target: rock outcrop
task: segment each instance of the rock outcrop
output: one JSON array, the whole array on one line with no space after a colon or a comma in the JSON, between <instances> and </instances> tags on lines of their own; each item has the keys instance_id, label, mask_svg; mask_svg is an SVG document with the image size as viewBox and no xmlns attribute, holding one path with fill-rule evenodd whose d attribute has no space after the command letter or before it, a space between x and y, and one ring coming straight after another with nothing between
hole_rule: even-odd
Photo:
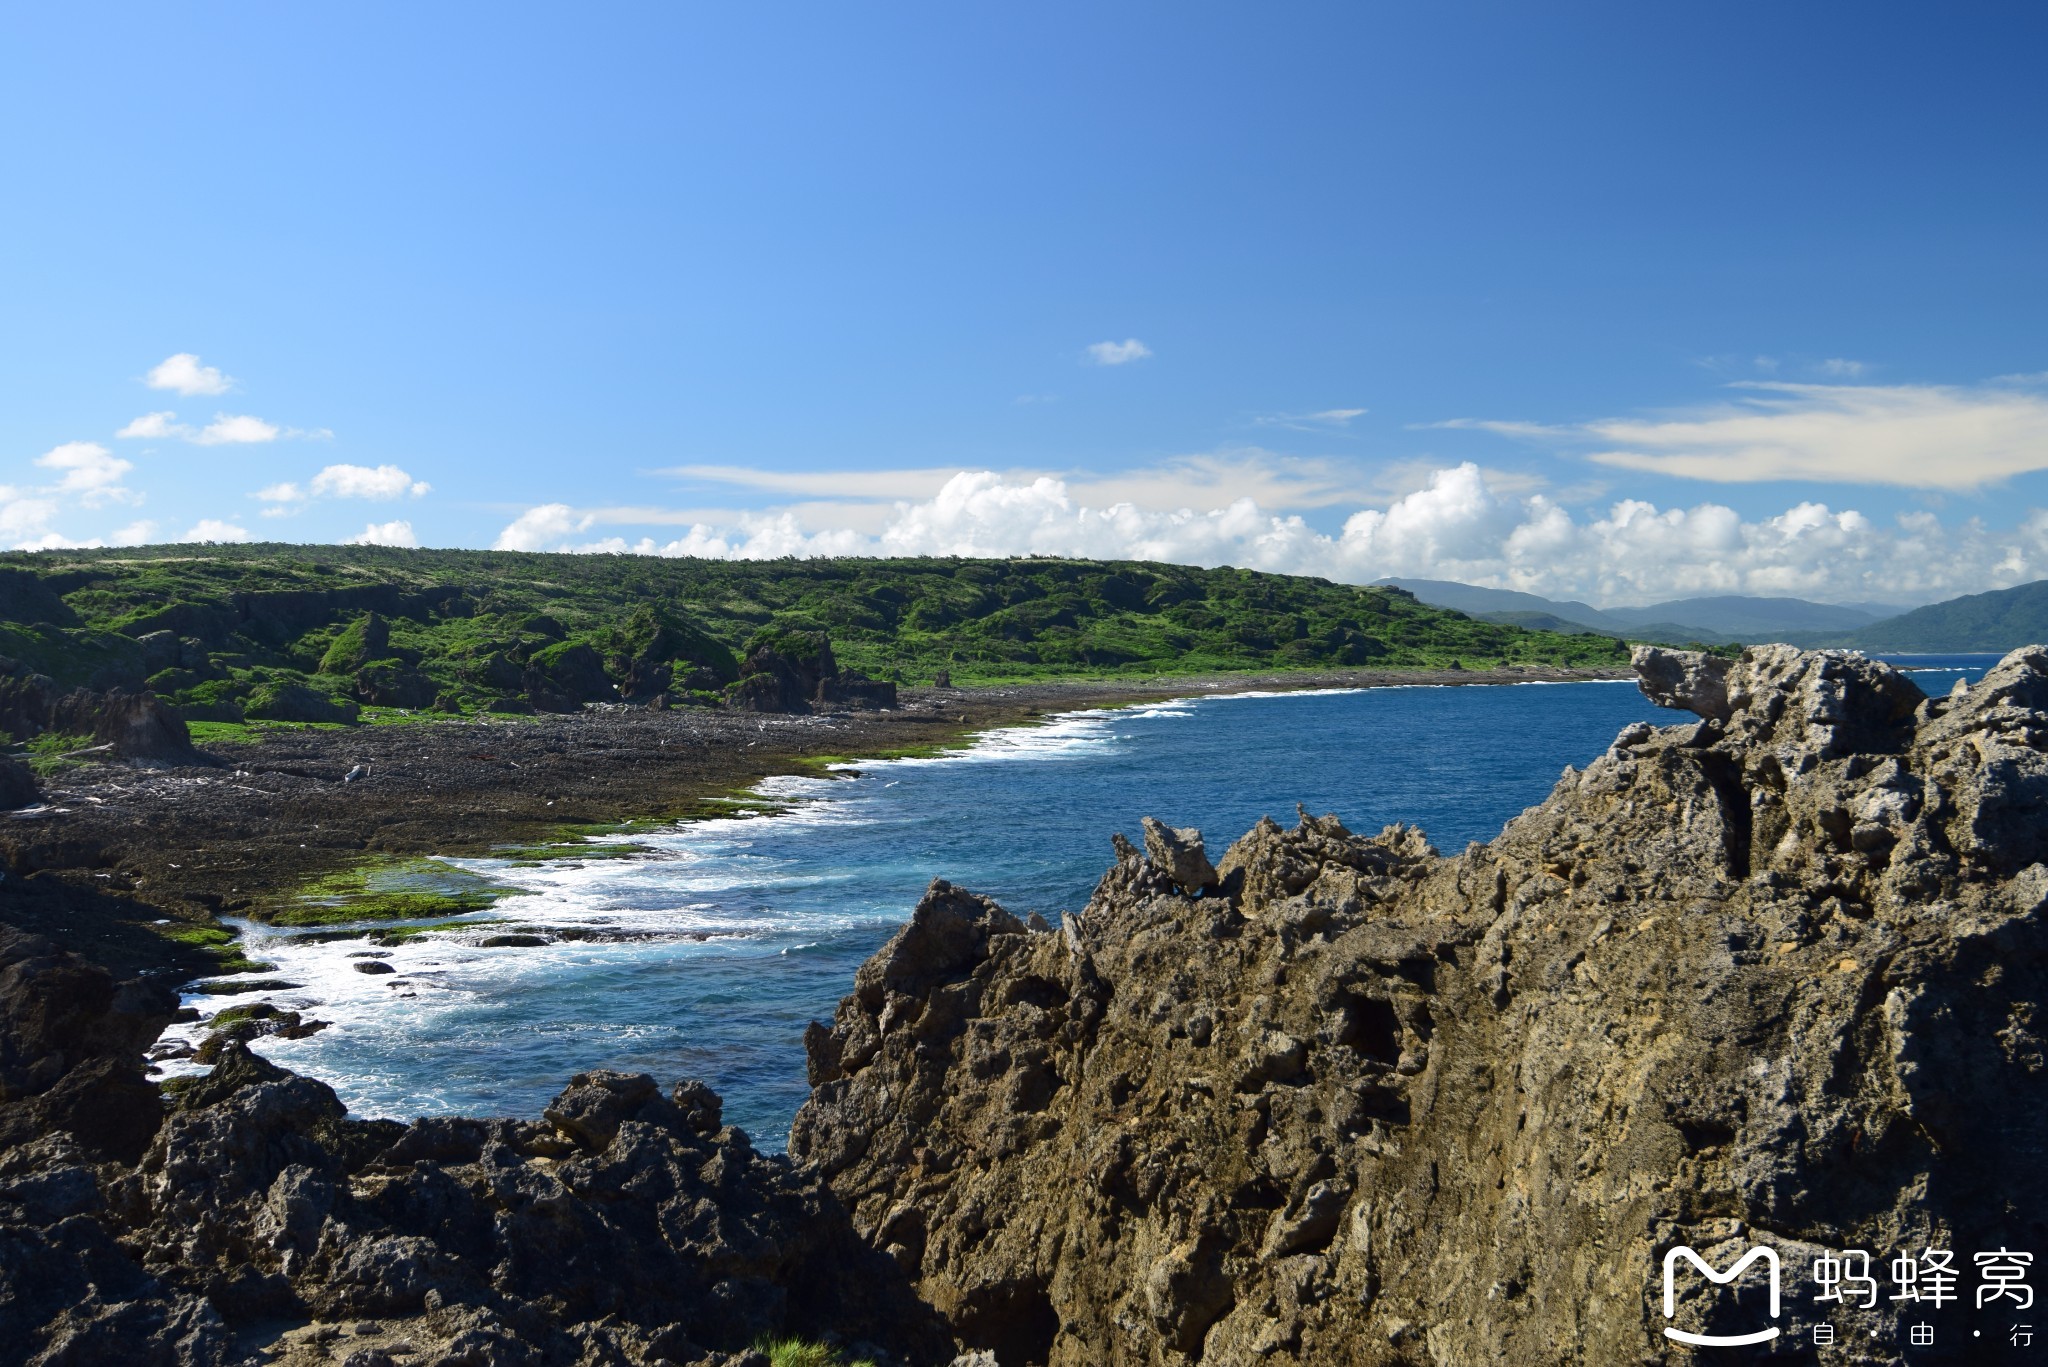
<instances>
[{"instance_id":1,"label":"rock outcrop","mask_svg":"<svg viewBox=\"0 0 2048 1367\"><path fill-rule=\"evenodd\" d=\"M149 691L116 687L101 691L85 688L62 690L47 676L23 672L15 662L0 659L0 730L16 740L26 740L49 732L86 737L116 758L151 764L196 764L208 762L194 750L185 721Z\"/></svg>"},{"instance_id":2,"label":"rock outcrop","mask_svg":"<svg viewBox=\"0 0 2048 1367\"><path fill-rule=\"evenodd\" d=\"M1693 1360L1661 1332L1755 1330L1762 1295L1691 1278L1673 1321L1663 1316L1659 1257L1682 1243L1725 1266L1750 1240L1770 1242L1784 1262L1787 1333L1819 1318L1809 1268L1823 1249L1952 1250L1969 1289L1972 1251L2048 1244L2048 1047L2040 1014L2048 969L2048 650L2020 650L1959 696L1928 700L1904 673L1857 657L1768 647L1728 662L1672 651L1637 654L1646 694L1700 715L1686 726L1635 725L1489 844L1439 859L1412 828L1359 837L1328 816L1254 827L1204 880L1188 858L1191 834L1147 824L1145 855L1125 841L1085 911L1046 931L943 882L860 975L832 1024L806 1037L814 1091L792 1130L791 1154L827 1180L870 1245L892 1257L966 1344L1010 1364L1632 1363ZM1899 1345L1915 1304L1847 1312L1857 1340Z\"/></svg>"},{"instance_id":3,"label":"rock outcrop","mask_svg":"<svg viewBox=\"0 0 2048 1367\"><path fill-rule=\"evenodd\" d=\"M804 714L821 704L887 708L896 706L896 685L890 681L873 679L839 666L824 632L780 631L757 634L739 666L737 681L727 690L728 701L735 709L759 712Z\"/></svg>"},{"instance_id":4,"label":"rock outcrop","mask_svg":"<svg viewBox=\"0 0 2048 1367\"><path fill-rule=\"evenodd\" d=\"M0 928L0 1362L204 1365L243 1363L257 1347L286 1364L348 1359L351 1342L371 1361L483 1365L668 1363L760 1367L747 1346L770 1332L849 1332L924 1362L951 1358L948 1336L906 1293L895 1267L857 1242L834 1197L721 1122L719 1099L699 1082L662 1092L649 1076L600 1071L576 1076L538 1122L431 1119L409 1125L349 1118L329 1087L266 1063L229 1031L214 1037L214 1072L166 1098L140 1072L141 1053L176 1010L175 994L141 982L124 983L44 941Z\"/></svg>"}]
</instances>

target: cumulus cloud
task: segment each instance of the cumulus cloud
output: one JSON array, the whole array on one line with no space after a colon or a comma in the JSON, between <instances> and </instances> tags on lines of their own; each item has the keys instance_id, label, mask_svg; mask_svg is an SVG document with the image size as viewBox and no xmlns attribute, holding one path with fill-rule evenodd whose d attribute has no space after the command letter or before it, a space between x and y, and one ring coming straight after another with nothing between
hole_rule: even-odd
<instances>
[{"instance_id":1,"label":"cumulus cloud","mask_svg":"<svg viewBox=\"0 0 2048 1367\"><path fill-rule=\"evenodd\" d=\"M247 542L252 538L247 530L235 524L219 519L203 519L175 540L182 542Z\"/></svg>"},{"instance_id":2,"label":"cumulus cloud","mask_svg":"<svg viewBox=\"0 0 2048 1367\"><path fill-rule=\"evenodd\" d=\"M283 428L251 415L217 414L214 421L185 439L197 445L256 444L271 442L285 433Z\"/></svg>"},{"instance_id":3,"label":"cumulus cloud","mask_svg":"<svg viewBox=\"0 0 2048 1367\"><path fill-rule=\"evenodd\" d=\"M1923 489L1968 490L2048 467L2048 397L2021 386L1841 385L1754 381L1730 386L1745 393L1735 400L1692 414L1652 418L1611 418L1573 426L1457 419L1437 426L1472 428L1555 444L1593 446L1588 458L1604 465L1713 482L1813 481L1887 485Z\"/></svg>"},{"instance_id":4,"label":"cumulus cloud","mask_svg":"<svg viewBox=\"0 0 2048 1367\"><path fill-rule=\"evenodd\" d=\"M47 492L76 497L86 508L96 508L108 502L137 502L140 498L121 484L122 478L134 468L131 462L114 456L106 447L92 442L71 442L61 444L38 458L35 463L40 467L60 472L60 479Z\"/></svg>"},{"instance_id":5,"label":"cumulus cloud","mask_svg":"<svg viewBox=\"0 0 2048 1367\"><path fill-rule=\"evenodd\" d=\"M282 427L255 416L217 413L213 422L201 428L177 421L175 411L162 411L141 415L116 432L116 438L137 439L172 439L203 446L268 443L282 438L329 438L333 433L327 429L310 430Z\"/></svg>"},{"instance_id":6,"label":"cumulus cloud","mask_svg":"<svg viewBox=\"0 0 2048 1367\"><path fill-rule=\"evenodd\" d=\"M577 512L566 504L554 503L534 507L523 513L502 531L493 544L494 550L537 551L547 549L574 549L566 544L566 539L589 529L595 522L595 515Z\"/></svg>"},{"instance_id":7,"label":"cumulus cloud","mask_svg":"<svg viewBox=\"0 0 2048 1367\"><path fill-rule=\"evenodd\" d=\"M1741 593L1837 600L1923 601L2048 576L2048 512L2037 512L2014 530L1993 531L1974 520L1951 526L1922 511L1882 524L1859 512L1808 501L1756 520L1713 502L1667 509L1639 499L1619 499L1600 513L1577 515L1543 493L1503 491L1474 463L1437 468L1422 485L1380 507L1360 510L1331 535L1244 497L1213 509L1152 510L1132 503L1090 504L1057 478L1008 479L991 471L962 471L929 499L901 502L875 534L840 527L813 531L790 511L701 521L671 539L589 536L615 518L608 512L555 503L529 509L499 535L498 549L626 552L717 558L846 555L1057 555L1241 566L1363 583L1388 575L1433 577L1598 602L1636 602L1707 593Z\"/></svg>"},{"instance_id":8,"label":"cumulus cloud","mask_svg":"<svg viewBox=\"0 0 2048 1367\"><path fill-rule=\"evenodd\" d=\"M192 353L178 353L169 357L150 370L145 377L144 383L152 389L172 391L185 396L211 396L225 394L233 388L235 382L216 368L202 365L198 356Z\"/></svg>"},{"instance_id":9,"label":"cumulus cloud","mask_svg":"<svg viewBox=\"0 0 2048 1367\"><path fill-rule=\"evenodd\" d=\"M408 496L421 497L432 489L426 482L416 480L401 468L388 464L371 467L349 464L336 464L325 467L312 478L310 490L313 496L381 500L391 500Z\"/></svg>"},{"instance_id":10,"label":"cumulus cloud","mask_svg":"<svg viewBox=\"0 0 2048 1367\"><path fill-rule=\"evenodd\" d=\"M413 548L419 544L410 521L394 520L389 522L368 524L361 533L345 539L342 544L387 546Z\"/></svg>"},{"instance_id":11,"label":"cumulus cloud","mask_svg":"<svg viewBox=\"0 0 2048 1367\"><path fill-rule=\"evenodd\" d=\"M189 437L191 429L175 422L176 413L169 410L144 414L133 420L115 433L116 438L143 439L167 439L175 437Z\"/></svg>"},{"instance_id":12,"label":"cumulus cloud","mask_svg":"<svg viewBox=\"0 0 2048 1367\"><path fill-rule=\"evenodd\" d=\"M91 546L137 544L152 528L148 522L137 522L106 537L75 539L54 526L67 509L96 509L111 504L139 504L143 497L121 483L134 466L113 454L105 447L95 442L66 442L35 458L33 465L54 475L53 482L34 487L0 486L0 543L15 549L33 550Z\"/></svg>"},{"instance_id":13,"label":"cumulus cloud","mask_svg":"<svg viewBox=\"0 0 2048 1367\"><path fill-rule=\"evenodd\" d=\"M256 491L252 496L258 500L270 503L295 503L305 501L308 496L301 486L292 482L280 482Z\"/></svg>"},{"instance_id":14,"label":"cumulus cloud","mask_svg":"<svg viewBox=\"0 0 2048 1367\"><path fill-rule=\"evenodd\" d=\"M15 488L0 488L0 538L14 549L41 549L40 539L50 535L49 525L58 514L59 504L53 499L31 495Z\"/></svg>"},{"instance_id":15,"label":"cumulus cloud","mask_svg":"<svg viewBox=\"0 0 2048 1367\"><path fill-rule=\"evenodd\" d=\"M45 532L36 538L20 542L12 548L19 550L46 550L136 546L149 543L155 533L156 523L141 519L101 537L74 539L53 531ZM4 521L4 514L0 514L0 521Z\"/></svg>"},{"instance_id":16,"label":"cumulus cloud","mask_svg":"<svg viewBox=\"0 0 2048 1367\"><path fill-rule=\"evenodd\" d=\"M1154 353L1136 338L1128 338L1121 342L1103 341L1089 345L1085 350L1085 358L1093 364L1105 366L1118 366L1149 357Z\"/></svg>"}]
</instances>

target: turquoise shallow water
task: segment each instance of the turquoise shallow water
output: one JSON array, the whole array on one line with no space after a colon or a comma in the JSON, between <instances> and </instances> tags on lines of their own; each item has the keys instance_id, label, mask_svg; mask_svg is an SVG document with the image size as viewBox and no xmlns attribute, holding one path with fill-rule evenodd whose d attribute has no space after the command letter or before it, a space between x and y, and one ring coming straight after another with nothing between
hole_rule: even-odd
<instances>
[{"instance_id":1,"label":"turquoise shallow water","mask_svg":"<svg viewBox=\"0 0 2048 1367\"><path fill-rule=\"evenodd\" d=\"M762 1147L779 1148L806 1092L800 1036L808 1020L829 1019L856 966L890 935L934 876L992 895L1017 913L1077 910L1111 860L1110 832L1137 833L1141 815L1202 828L1215 854L1265 813L1291 825L1296 801L1367 833L1397 819L1419 824L1444 853L1493 836L1512 815L1544 798L1566 764L1585 765L1630 721L1684 721L1649 704L1630 683L1421 688L1220 697L1058 718L1042 726L994 733L954 757L862 764L857 777L773 781L763 792L799 802L787 815L693 823L653 837L650 857L520 869L464 860L523 889L497 910L537 924L579 927L618 939L566 941L538 948L482 948L432 936L389 951L394 976L354 972L362 941L316 943L249 926L250 951L300 987L268 998L333 1023L307 1040L260 1042L271 1058L329 1082L356 1113L402 1118L443 1113L536 1115L576 1070L603 1066L709 1080ZM1946 691L1957 672L1981 673L1982 658L1915 659L1928 692Z\"/></svg>"}]
</instances>

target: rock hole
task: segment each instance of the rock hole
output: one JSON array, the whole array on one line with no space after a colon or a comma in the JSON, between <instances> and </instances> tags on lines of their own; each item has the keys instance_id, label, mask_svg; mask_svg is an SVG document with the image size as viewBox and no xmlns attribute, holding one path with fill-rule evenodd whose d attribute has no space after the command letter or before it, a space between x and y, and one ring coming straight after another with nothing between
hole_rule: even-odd
<instances>
[{"instance_id":1,"label":"rock hole","mask_svg":"<svg viewBox=\"0 0 2048 1367\"><path fill-rule=\"evenodd\" d=\"M1059 1329L1059 1318L1043 1285L1035 1281L1009 1283L988 1289L957 1315L955 1325L962 1340L973 1347L993 1352L999 1367L1046 1367Z\"/></svg>"},{"instance_id":2,"label":"rock hole","mask_svg":"<svg viewBox=\"0 0 2048 1367\"><path fill-rule=\"evenodd\" d=\"M1732 1143L1735 1137L1734 1127L1722 1121L1711 1119L1680 1120L1679 1125L1682 1140L1688 1153L1696 1154L1708 1149L1720 1148Z\"/></svg>"},{"instance_id":3,"label":"rock hole","mask_svg":"<svg viewBox=\"0 0 2048 1367\"><path fill-rule=\"evenodd\" d=\"M1367 1057L1391 1066L1400 1059L1401 1024L1392 1003L1379 998L1353 997L1346 1007L1347 1024L1340 1041Z\"/></svg>"}]
</instances>

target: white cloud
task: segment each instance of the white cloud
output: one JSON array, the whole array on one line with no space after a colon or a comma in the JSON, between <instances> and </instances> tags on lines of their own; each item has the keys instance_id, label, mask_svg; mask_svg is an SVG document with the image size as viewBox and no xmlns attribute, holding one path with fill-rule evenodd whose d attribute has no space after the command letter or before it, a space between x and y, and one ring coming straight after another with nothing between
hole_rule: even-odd
<instances>
[{"instance_id":1,"label":"white cloud","mask_svg":"<svg viewBox=\"0 0 2048 1367\"><path fill-rule=\"evenodd\" d=\"M551 542L560 543L566 538L589 529L596 519L589 513L580 514L565 504L556 503L534 507L523 513L503 530L493 544L493 548L500 550L533 551L548 549Z\"/></svg>"},{"instance_id":2,"label":"white cloud","mask_svg":"<svg viewBox=\"0 0 2048 1367\"><path fill-rule=\"evenodd\" d=\"M349 464L336 464L325 467L313 477L309 488L314 496L387 500L410 496L419 498L431 490L430 484L415 480L401 468L388 464L371 467Z\"/></svg>"},{"instance_id":3,"label":"white cloud","mask_svg":"<svg viewBox=\"0 0 2048 1367\"><path fill-rule=\"evenodd\" d=\"M1352 408L1336 408L1301 414L1271 414L1258 417L1254 421L1263 426L1276 426L1298 431L1323 432L1347 428L1353 420L1369 411L1364 407Z\"/></svg>"},{"instance_id":4,"label":"white cloud","mask_svg":"<svg viewBox=\"0 0 2048 1367\"><path fill-rule=\"evenodd\" d=\"M1679 509L1623 498L1599 514L1577 516L1545 494L1504 492L1475 464L1436 468L1420 486L1380 507L1355 512L1333 536L1245 497L1204 511L1087 502L1066 481L1044 476L1018 481L985 470L955 474L932 498L898 504L878 531L866 534L843 526L814 530L793 512L706 518L670 540L585 537L595 527L622 521L636 510L582 510L554 503L526 511L498 537L498 549L605 551L720 558L840 555L1057 555L1241 566L1363 583L1388 575L1432 577L1600 602L1638 602L1705 593L1743 593L1834 600L1923 601L2048 577L2048 512L2037 512L2012 531L1993 532L1974 520L1949 527L1922 511L1883 526L1858 511L1805 502L1753 521L1711 501Z\"/></svg>"},{"instance_id":5,"label":"white cloud","mask_svg":"<svg viewBox=\"0 0 2048 1367\"><path fill-rule=\"evenodd\" d=\"M283 428L254 416L217 414L214 421L186 439L197 445L252 444L270 442L285 434Z\"/></svg>"},{"instance_id":6,"label":"white cloud","mask_svg":"<svg viewBox=\"0 0 2048 1367\"><path fill-rule=\"evenodd\" d=\"M203 519L176 540L180 542L247 542L252 538L247 530L237 525L218 519Z\"/></svg>"},{"instance_id":7,"label":"white cloud","mask_svg":"<svg viewBox=\"0 0 2048 1367\"><path fill-rule=\"evenodd\" d=\"M121 485L122 478L134 468L131 462L114 456L106 447L92 442L70 442L59 445L36 459L35 464L43 468L61 472L61 479L47 492L76 496L83 506L94 509L108 502L138 502L140 497Z\"/></svg>"},{"instance_id":8,"label":"white cloud","mask_svg":"<svg viewBox=\"0 0 2048 1367\"><path fill-rule=\"evenodd\" d=\"M369 523L360 534L345 539L342 544L387 546L413 548L419 545L410 521L394 520L383 523Z\"/></svg>"},{"instance_id":9,"label":"white cloud","mask_svg":"<svg viewBox=\"0 0 2048 1367\"><path fill-rule=\"evenodd\" d=\"M1868 368L1865 362L1842 358L1828 358L1819 363L1819 368L1821 372L1831 377L1849 379L1860 378Z\"/></svg>"},{"instance_id":10,"label":"white cloud","mask_svg":"<svg viewBox=\"0 0 2048 1367\"><path fill-rule=\"evenodd\" d=\"M1060 479L1075 498L1092 503L1128 502L1156 510L1215 509L1249 496L1269 508L1318 508L1368 499L1374 483L1355 469L1327 461L1286 456L1254 446L1177 457L1127 471L1101 474L1015 468L1000 475L1004 482L1023 485L1042 478ZM932 499L966 469L956 466L870 471L769 471L745 466L689 465L658 471L695 483L714 483L772 493L838 501L803 505L809 522L830 516L865 522L855 500L897 503ZM622 510L599 510L600 520L669 523L699 520L647 508L634 518Z\"/></svg>"},{"instance_id":11,"label":"white cloud","mask_svg":"<svg viewBox=\"0 0 2048 1367\"><path fill-rule=\"evenodd\" d=\"M666 468L655 472L691 482L718 484L807 497L895 499L930 497L963 467L945 467L855 471L772 471L749 466L696 464Z\"/></svg>"},{"instance_id":12,"label":"white cloud","mask_svg":"<svg viewBox=\"0 0 2048 1367\"><path fill-rule=\"evenodd\" d=\"M1103 341L1089 345L1085 351L1085 356L1091 363L1106 366L1118 366L1149 357L1154 353L1138 339L1129 338L1121 342Z\"/></svg>"},{"instance_id":13,"label":"white cloud","mask_svg":"<svg viewBox=\"0 0 2048 1367\"><path fill-rule=\"evenodd\" d=\"M233 415L217 413L213 422L200 429L177 421L175 411L151 412L138 417L116 432L117 439L174 439L201 446L266 443L282 438L324 439L333 436L329 429L309 430L283 427L252 415Z\"/></svg>"},{"instance_id":14,"label":"white cloud","mask_svg":"<svg viewBox=\"0 0 2048 1367\"><path fill-rule=\"evenodd\" d=\"M48 535L48 526L60 510L56 500L25 495L21 490L9 488L4 491L6 497L0 497L0 539L16 549L40 549L37 539Z\"/></svg>"},{"instance_id":15,"label":"white cloud","mask_svg":"<svg viewBox=\"0 0 2048 1367\"><path fill-rule=\"evenodd\" d=\"M116 438L147 439L191 438L191 429L175 422L175 411L150 412L138 417L116 432Z\"/></svg>"},{"instance_id":16,"label":"white cloud","mask_svg":"<svg viewBox=\"0 0 2048 1367\"><path fill-rule=\"evenodd\" d=\"M1657 418L1613 418L1572 426L1456 420L1437 426L1474 428L1548 443L1597 445L1588 458L1605 465L1712 482L1814 481L1888 485L1924 489L1969 490L2048 466L2048 396L2007 386L1843 385L1750 382L1731 387L1747 391L1741 398L1694 414Z\"/></svg>"},{"instance_id":17,"label":"white cloud","mask_svg":"<svg viewBox=\"0 0 2048 1367\"><path fill-rule=\"evenodd\" d=\"M152 389L172 391L187 396L226 394L233 388L235 382L216 368L202 365L198 356L191 353L179 353L171 356L150 370L145 377L144 383Z\"/></svg>"},{"instance_id":18,"label":"white cloud","mask_svg":"<svg viewBox=\"0 0 2048 1367\"><path fill-rule=\"evenodd\" d=\"M251 496L261 501L272 503L292 503L305 501L308 496L298 484L290 482L281 482L266 487L256 492Z\"/></svg>"}]
</instances>

